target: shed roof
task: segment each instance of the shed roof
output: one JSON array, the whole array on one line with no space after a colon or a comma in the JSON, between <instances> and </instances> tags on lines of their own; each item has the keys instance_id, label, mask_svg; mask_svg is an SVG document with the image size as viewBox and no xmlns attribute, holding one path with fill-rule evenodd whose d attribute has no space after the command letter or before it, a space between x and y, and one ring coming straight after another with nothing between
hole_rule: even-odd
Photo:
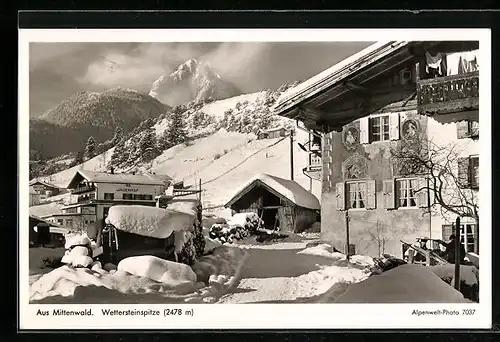
<instances>
[{"instance_id":1,"label":"shed roof","mask_svg":"<svg viewBox=\"0 0 500 342\"><path fill-rule=\"evenodd\" d=\"M48 225L53 227L62 228L59 224L52 222L49 221L32 214L29 214L30 221L34 222L37 225L41 223L44 223Z\"/></svg>"},{"instance_id":2,"label":"shed roof","mask_svg":"<svg viewBox=\"0 0 500 342\"><path fill-rule=\"evenodd\" d=\"M252 178L242 186L225 206L225 207L229 207L236 202L247 193L254 188L261 185L269 191L274 193L279 197L286 199L298 206L315 210L320 210L320 204L316 196L309 192L298 183L294 181L267 174L261 174Z\"/></svg>"},{"instance_id":3,"label":"shed roof","mask_svg":"<svg viewBox=\"0 0 500 342\"><path fill-rule=\"evenodd\" d=\"M58 187L54 185L37 179L34 179L29 182L29 186L35 185L36 184L40 184L51 188L58 189Z\"/></svg>"},{"instance_id":4,"label":"shed roof","mask_svg":"<svg viewBox=\"0 0 500 342\"><path fill-rule=\"evenodd\" d=\"M95 183L106 183L129 184L154 185L164 185L173 178L166 175L144 174L111 173L83 170L77 170L75 174L67 186L67 188L74 187L82 178Z\"/></svg>"}]
</instances>

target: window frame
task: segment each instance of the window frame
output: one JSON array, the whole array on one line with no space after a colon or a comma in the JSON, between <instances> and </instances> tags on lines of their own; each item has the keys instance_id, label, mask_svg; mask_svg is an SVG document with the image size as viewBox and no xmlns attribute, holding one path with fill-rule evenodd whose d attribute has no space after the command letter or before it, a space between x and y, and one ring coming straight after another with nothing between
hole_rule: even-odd
<instances>
[{"instance_id":1,"label":"window frame","mask_svg":"<svg viewBox=\"0 0 500 342\"><path fill-rule=\"evenodd\" d=\"M390 113L383 113L381 114L371 115L368 119L368 131L369 143L387 142L392 140L390 139L391 135L390 118ZM378 133L373 133L374 124L373 124L376 120L380 124L376 126L380 128L380 130ZM375 139L375 134L378 134L379 139ZM386 120L386 123L382 123L382 120ZM387 131L384 131L385 126L387 129ZM387 137L387 139L384 138Z\"/></svg>"},{"instance_id":2,"label":"window frame","mask_svg":"<svg viewBox=\"0 0 500 342\"><path fill-rule=\"evenodd\" d=\"M475 189L479 189L479 180L480 182L479 175L479 155L473 155L469 156L469 166L468 175L469 179L468 182L470 186L470 188ZM473 160L477 160L477 170L475 170L475 165L473 165Z\"/></svg>"},{"instance_id":3,"label":"window frame","mask_svg":"<svg viewBox=\"0 0 500 342\"><path fill-rule=\"evenodd\" d=\"M112 193L104 193L104 200L114 200L114 195L116 194ZM110 197L112 198L109 198Z\"/></svg>"},{"instance_id":4,"label":"window frame","mask_svg":"<svg viewBox=\"0 0 500 342\"><path fill-rule=\"evenodd\" d=\"M407 177L403 178L395 178L395 205L398 210L418 209L420 207L418 199L418 194L414 188L408 187L411 185L411 181L415 181L417 184L417 190L418 188L420 179L417 177ZM401 205L402 198L401 195L401 188L400 184L405 181L408 186L406 189L407 195L405 198L408 204L412 198L414 200L415 205L411 206L412 205ZM412 188L413 190L413 197L410 197L408 193Z\"/></svg>"},{"instance_id":5,"label":"window frame","mask_svg":"<svg viewBox=\"0 0 500 342\"><path fill-rule=\"evenodd\" d=\"M350 180L345 182L345 202L346 210L367 210L367 197L368 193L367 186L367 180ZM358 205L361 200L363 203L363 207L352 207L351 196L352 190L351 192L350 186L356 184L359 186L359 184L363 184L364 188L364 198L360 199L356 198L355 201ZM354 193L359 194L359 188L356 192L355 190Z\"/></svg>"}]
</instances>

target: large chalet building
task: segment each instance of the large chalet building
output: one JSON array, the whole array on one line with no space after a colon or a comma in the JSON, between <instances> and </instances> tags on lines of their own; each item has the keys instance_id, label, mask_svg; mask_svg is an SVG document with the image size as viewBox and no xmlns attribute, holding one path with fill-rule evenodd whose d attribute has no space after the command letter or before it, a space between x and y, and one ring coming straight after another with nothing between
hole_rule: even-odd
<instances>
[{"instance_id":1,"label":"large chalet building","mask_svg":"<svg viewBox=\"0 0 500 342\"><path fill-rule=\"evenodd\" d=\"M135 174L98 172L85 170L77 170L67 186L70 192L70 199L68 203L61 207L61 212L45 218L52 222L54 222L71 229L83 229L88 225L106 218L108 212L110 207L117 204L128 204L153 206L157 205L156 197L165 193L171 182L171 178L165 175L145 174Z\"/></svg>"},{"instance_id":2,"label":"large chalet building","mask_svg":"<svg viewBox=\"0 0 500 342\"><path fill-rule=\"evenodd\" d=\"M391 41L376 43L286 92L278 101L274 109L276 114L300 121L309 131L322 133L321 159L322 163L321 227L323 238L332 242L340 249L375 256L384 253L402 256L402 241L414 242L416 237L449 240L456 215L443 213L431 191L426 190L431 176L425 172L410 174L401 171L408 166L395 160L393 151L425 146L431 142L437 146L455 146L459 154L452 165L464 187L477 197L479 188L479 91L478 42L438 41L427 42ZM472 217L462 217L461 237L468 252L478 253L478 223ZM309 165L310 170L318 166Z\"/></svg>"}]
</instances>

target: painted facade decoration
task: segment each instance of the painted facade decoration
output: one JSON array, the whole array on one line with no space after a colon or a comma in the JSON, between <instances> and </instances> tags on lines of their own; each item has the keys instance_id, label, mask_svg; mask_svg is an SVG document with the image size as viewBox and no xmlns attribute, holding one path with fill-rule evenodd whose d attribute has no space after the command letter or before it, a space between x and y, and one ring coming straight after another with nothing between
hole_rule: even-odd
<instances>
[{"instance_id":1,"label":"painted facade decoration","mask_svg":"<svg viewBox=\"0 0 500 342\"><path fill-rule=\"evenodd\" d=\"M369 171L369 167L368 160L364 157L359 154L360 153L355 153L344 161L342 164L342 172L344 180L362 179L367 177L370 175Z\"/></svg>"},{"instance_id":2,"label":"painted facade decoration","mask_svg":"<svg viewBox=\"0 0 500 342\"><path fill-rule=\"evenodd\" d=\"M344 145L347 150L355 150L357 145L359 144L359 139L360 135L359 130L355 125L350 125L345 128L345 129L342 134L342 140Z\"/></svg>"}]
</instances>

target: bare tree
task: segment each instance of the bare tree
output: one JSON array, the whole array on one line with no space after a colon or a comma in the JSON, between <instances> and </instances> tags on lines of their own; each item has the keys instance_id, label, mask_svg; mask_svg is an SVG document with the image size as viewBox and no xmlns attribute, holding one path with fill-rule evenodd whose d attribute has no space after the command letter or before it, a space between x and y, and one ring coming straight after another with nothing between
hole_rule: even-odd
<instances>
[{"instance_id":1,"label":"bare tree","mask_svg":"<svg viewBox=\"0 0 500 342\"><path fill-rule=\"evenodd\" d=\"M369 236L376 242L378 250L378 255L381 256L385 253L385 245L387 240L386 233L386 228L384 224L378 220L377 221L375 230L369 229L368 232Z\"/></svg>"},{"instance_id":2,"label":"bare tree","mask_svg":"<svg viewBox=\"0 0 500 342\"><path fill-rule=\"evenodd\" d=\"M397 174L401 176L412 176L419 175L426 176L429 180L426 186L418 188L416 192L427 190L429 194L429 209L432 214L440 214L445 220L452 221L457 216L474 218L478 223L479 213L478 193L471 183L471 169L461 170L462 150L456 143L449 143L441 147L430 140L422 140L414 143L399 143L397 147L391 149L391 154L393 158Z\"/></svg>"}]
</instances>

